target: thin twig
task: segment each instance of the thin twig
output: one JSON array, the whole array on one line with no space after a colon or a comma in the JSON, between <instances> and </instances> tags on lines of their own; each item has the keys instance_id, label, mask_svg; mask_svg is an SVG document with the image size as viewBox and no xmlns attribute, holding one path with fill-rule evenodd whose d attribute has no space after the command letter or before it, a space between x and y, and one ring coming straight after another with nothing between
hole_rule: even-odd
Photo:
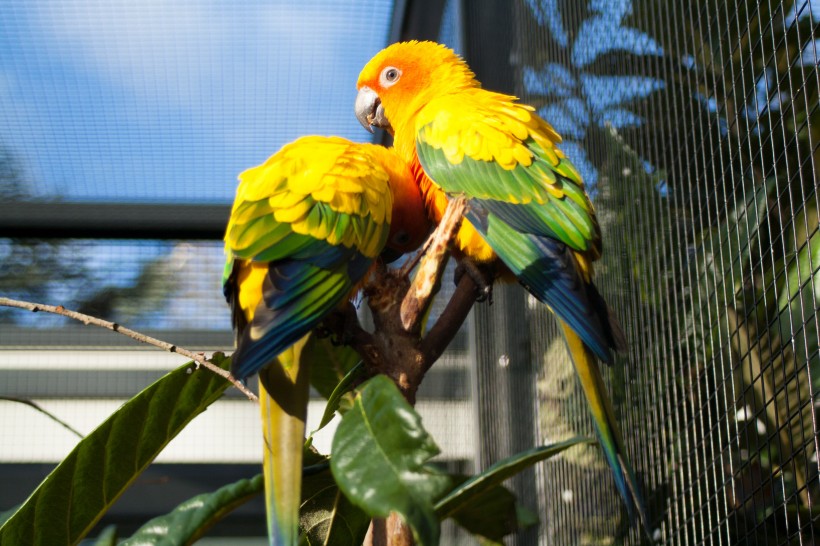
<instances>
[{"instance_id":1,"label":"thin twig","mask_svg":"<svg viewBox=\"0 0 820 546\"><path fill-rule=\"evenodd\" d=\"M402 302L401 309L401 322L406 331L411 331L417 325L429 305L434 290L440 280L444 267L449 242L455 235L461 224L466 202L463 196L450 200L443 216L433 235L433 240L421 263L410 287Z\"/></svg>"},{"instance_id":2,"label":"thin twig","mask_svg":"<svg viewBox=\"0 0 820 546\"><path fill-rule=\"evenodd\" d=\"M143 343L157 347L166 351L179 354L192 360L229 381L252 401L258 402L258 397L229 372L215 365L206 359L203 353L195 353L186 349L132 330L115 323L66 309L62 306L54 306L15 300L8 298L0 297L0 306L14 307L28 310L34 312L46 312L64 316L78 321L88 325L92 325L111 330Z\"/></svg>"},{"instance_id":3,"label":"thin twig","mask_svg":"<svg viewBox=\"0 0 820 546\"><path fill-rule=\"evenodd\" d=\"M84 435L62 420L52 413L46 410L38 404L31 400L19 397L5 396L0 396L0 401L6 401L20 403L28 406L43 414L83 440Z\"/></svg>"}]
</instances>

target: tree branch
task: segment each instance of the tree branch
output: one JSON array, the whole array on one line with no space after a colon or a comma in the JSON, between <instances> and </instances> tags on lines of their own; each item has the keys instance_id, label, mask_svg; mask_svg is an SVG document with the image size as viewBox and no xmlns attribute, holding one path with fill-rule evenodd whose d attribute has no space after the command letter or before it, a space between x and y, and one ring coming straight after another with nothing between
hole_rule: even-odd
<instances>
[{"instance_id":1,"label":"tree branch","mask_svg":"<svg viewBox=\"0 0 820 546\"><path fill-rule=\"evenodd\" d=\"M435 289L438 285L443 271L449 243L460 227L466 202L462 196L449 201L447 208L433 235L432 239L409 289L402 302L401 309L401 321L405 330L410 332L417 328L430 302Z\"/></svg>"},{"instance_id":2,"label":"tree branch","mask_svg":"<svg viewBox=\"0 0 820 546\"><path fill-rule=\"evenodd\" d=\"M180 354L192 360L229 381L252 401L258 402L258 397L229 372L213 364L201 353L195 353L189 350L135 331L115 323L66 309L62 306L54 306L15 300L8 298L0 297L0 306L4 306L24 309L34 312L46 312L64 316L88 325L92 325L111 330L126 336L139 342L154 346L169 352Z\"/></svg>"},{"instance_id":3,"label":"tree branch","mask_svg":"<svg viewBox=\"0 0 820 546\"><path fill-rule=\"evenodd\" d=\"M445 269L448 247L460 227L465 206L465 199L461 197L450 201L443 217L422 251L423 256L413 281L409 282L407 277L418 258L418 254L395 273L382 265L375 268L364 290L376 326L374 334L368 337L367 342L354 345L370 369L386 375L391 378L411 405L415 405L416 392L424 376L455 334L475 300L476 286L470 279L460 281L457 293L448 303L444 313L425 341L420 338L422 318L428 309ZM408 546L414 544L412 531L397 513L392 513L386 518L373 518L364 545L379 546Z\"/></svg>"},{"instance_id":4,"label":"tree branch","mask_svg":"<svg viewBox=\"0 0 820 546\"><path fill-rule=\"evenodd\" d=\"M476 301L478 294L478 287L470 275L463 274L454 293L436 322L422 341L420 348L425 357L425 371L429 370L450 343L460 328Z\"/></svg>"}]
</instances>

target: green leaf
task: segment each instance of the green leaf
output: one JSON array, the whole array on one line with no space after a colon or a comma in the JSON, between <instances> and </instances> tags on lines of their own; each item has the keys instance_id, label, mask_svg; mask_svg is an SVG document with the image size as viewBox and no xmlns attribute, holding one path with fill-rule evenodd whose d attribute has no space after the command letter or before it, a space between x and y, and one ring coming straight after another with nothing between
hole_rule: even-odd
<instances>
[{"instance_id":1,"label":"green leaf","mask_svg":"<svg viewBox=\"0 0 820 546\"><path fill-rule=\"evenodd\" d=\"M516 518L518 526L518 529L523 529L539 523L539 519L536 513L518 503L516 505Z\"/></svg>"},{"instance_id":2,"label":"green leaf","mask_svg":"<svg viewBox=\"0 0 820 546\"><path fill-rule=\"evenodd\" d=\"M371 518L346 498L338 488L331 472L323 472L303 477L302 502L300 513L300 527L305 543L311 546L346 546L350 544L362 544ZM318 464L318 461L328 459L322 458L311 464Z\"/></svg>"},{"instance_id":3,"label":"green leaf","mask_svg":"<svg viewBox=\"0 0 820 546\"><path fill-rule=\"evenodd\" d=\"M343 397L351 390L356 380L363 376L364 370L364 366L363 361L359 361L344 377L337 385L329 397L322 418L318 427L310 433L310 437L330 423L339 407Z\"/></svg>"},{"instance_id":4,"label":"green leaf","mask_svg":"<svg viewBox=\"0 0 820 546\"><path fill-rule=\"evenodd\" d=\"M310 333L309 337L302 351L302 358L318 364L310 367L310 383L324 398L329 399L337 386L361 360L361 356L352 348L348 346L335 344L329 337L319 337L315 331Z\"/></svg>"},{"instance_id":5,"label":"green leaf","mask_svg":"<svg viewBox=\"0 0 820 546\"><path fill-rule=\"evenodd\" d=\"M363 384L355 398L353 408L344 415L333 439L332 448L331 469L338 485L347 497L371 516L385 517L391 512L398 512L412 529L418 543L422 546L438 545L440 524L432 503L449 486L449 478L423 466L425 462L440 451L421 424L421 418L405 400L395 385L387 377L379 375Z\"/></svg>"},{"instance_id":6,"label":"green leaf","mask_svg":"<svg viewBox=\"0 0 820 546\"><path fill-rule=\"evenodd\" d=\"M820 231L816 230L816 220L813 234L806 240L795 241L794 246L801 245L795 259L789 260L783 285L778 300L779 319L774 324L779 327L781 340L794 339L795 356L802 365L807 360L820 364L817 358L818 346L818 339L815 321L804 317L814 306L820 290ZM805 227L796 222L799 228L805 232ZM816 218L816 207L812 216Z\"/></svg>"},{"instance_id":7,"label":"green leaf","mask_svg":"<svg viewBox=\"0 0 820 546\"><path fill-rule=\"evenodd\" d=\"M504 481L529 466L558 454L568 448L580 444L591 444L596 442L592 439L580 437L575 437L563 442L537 447L512 456L496 463L483 472L466 481L454 489L447 495L436 503L435 510L442 519L453 516L459 510Z\"/></svg>"},{"instance_id":8,"label":"green leaf","mask_svg":"<svg viewBox=\"0 0 820 546\"><path fill-rule=\"evenodd\" d=\"M109 525L104 528L97 537L93 544L95 546L117 546L117 533L115 525Z\"/></svg>"},{"instance_id":9,"label":"green leaf","mask_svg":"<svg viewBox=\"0 0 820 546\"><path fill-rule=\"evenodd\" d=\"M515 495L502 485L495 485L482 493L464 502L451 516L458 524L471 533L484 538L490 543L502 543L503 537L538 522L537 518L530 512L517 504ZM454 476L454 482L463 483L469 478L466 476Z\"/></svg>"},{"instance_id":10,"label":"green leaf","mask_svg":"<svg viewBox=\"0 0 820 546\"><path fill-rule=\"evenodd\" d=\"M128 539L120 543L120 546L132 546L148 544L156 546L174 546L184 544L192 544L212 526L237 507L263 491L263 475L259 474L250 479L243 479L220 488L213 492L197 495L185 501L168 513L149 520Z\"/></svg>"},{"instance_id":11,"label":"green leaf","mask_svg":"<svg viewBox=\"0 0 820 546\"><path fill-rule=\"evenodd\" d=\"M370 519L363 511L349 502L340 492L329 470L329 458L321 454L311 447L307 445L303 452L303 469L302 494L300 514L300 543L312 546L321 545L332 545L345 546L349 544L362 544Z\"/></svg>"},{"instance_id":12,"label":"green leaf","mask_svg":"<svg viewBox=\"0 0 820 546\"><path fill-rule=\"evenodd\" d=\"M72 451L46 478L15 514L0 527L0 544L52 545L59 544L75 544L85 536L111 505L167 444L197 415L220 396L230 384L227 380L203 368L198 369L190 362L164 376L131 399L77 445ZM229 369L230 361L218 352L212 361L224 369Z\"/></svg>"},{"instance_id":13,"label":"green leaf","mask_svg":"<svg viewBox=\"0 0 820 546\"><path fill-rule=\"evenodd\" d=\"M478 536L478 542L479 546L504 546L503 542L500 542L484 538L485 537Z\"/></svg>"},{"instance_id":14,"label":"green leaf","mask_svg":"<svg viewBox=\"0 0 820 546\"><path fill-rule=\"evenodd\" d=\"M0 526L2 526L22 505L17 505L8 510L4 511L5 512L0 512Z\"/></svg>"}]
</instances>

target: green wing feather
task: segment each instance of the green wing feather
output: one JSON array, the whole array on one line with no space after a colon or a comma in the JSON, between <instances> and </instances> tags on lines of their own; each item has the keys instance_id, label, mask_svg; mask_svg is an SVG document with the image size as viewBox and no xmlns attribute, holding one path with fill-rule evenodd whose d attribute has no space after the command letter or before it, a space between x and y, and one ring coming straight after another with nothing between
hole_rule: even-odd
<instances>
[{"instance_id":1,"label":"green wing feather","mask_svg":"<svg viewBox=\"0 0 820 546\"><path fill-rule=\"evenodd\" d=\"M481 201L486 209L499 215L508 223L520 231L558 239L577 251L585 251L597 245L600 238L599 228L590 204L583 191L578 185L544 166L542 159L536 159L529 167L519 165L509 171L492 162L479 161L464 157L460 165L449 164L443 151L417 140L417 152L427 174L449 194L454 195L462 194ZM515 194L526 182L530 184L526 202ZM564 194L559 197L542 188L548 183ZM541 188L533 189L539 183Z\"/></svg>"},{"instance_id":2,"label":"green wing feather","mask_svg":"<svg viewBox=\"0 0 820 546\"><path fill-rule=\"evenodd\" d=\"M374 258L386 243L392 204L388 174L364 145L356 144L337 137L304 137L286 146L262 165L247 170L240 175L240 182L225 237L226 253L230 259L234 257L259 261L271 261L288 256L292 249L304 247L310 239L355 248L368 257Z\"/></svg>"},{"instance_id":3,"label":"green wing feather","mask_svg":"<svg viewBox=\"0 0 820 546\"><path fill-rule=\"evenodd\" d=\"M510 103L506 96L482 92L480 101L471 95L459 96L458 100L447 98L431 102L420 115L421 120L416 135L416 149L420 162L429 178L449 195L464 195L481 202L482 206L522 232L555 238L578 251L599 250L600 232L591 203L585 193L580 175L554 144L560 139L549 126L525 107ZM456 108L456 115L444 110Z\"/></svg>"},{"instance_id":4,"label":"green wing feather","mask_svg":"<svg viewBox=\"0 0 820 546\"><path fill-rule=\"evenodd\" d=\"M295 546L298 542L302 449L308 392L307 370L309 362L302 361L301 351L306 334L347 297L387 242L392 204L388 173L366 147L333 137L306 137L286 146L262 165L243 172L225 236L226 262L222 286L233 309L239 340L232 362L233 373L242 379L259 371L264 445L265 493L270 543L279 546ZM264 277L244 277L238 273L259 270L250 264L262 264Z\"/></svg>"},{"instance_id":5,"label":"green wing feather","mask_svg":"<svg viewBox=\"0 0 820 546\"><path fill-rule=\"evenodd\" d=\"M415 142L419 161L428 177L449 195L466 195L468 199L468 218L500 258L529 290L555 312L564 331L575 367L587 397L598 435L619 491L631 516L638 514L647 530L648 518L637 480L627 458L622 439L595 357L611 362L610 348L618 346L608 308L588 278L583 278L573 251L586 252L591 259L599 257L601 235L595 215L578 172L555 146L560 139L545 122L521 106L517 112L511 98L478 90L443 99L439 105L432 100L421 113ZM471 99L471 92L484 100Z\"/></svg>"}]
</instances>

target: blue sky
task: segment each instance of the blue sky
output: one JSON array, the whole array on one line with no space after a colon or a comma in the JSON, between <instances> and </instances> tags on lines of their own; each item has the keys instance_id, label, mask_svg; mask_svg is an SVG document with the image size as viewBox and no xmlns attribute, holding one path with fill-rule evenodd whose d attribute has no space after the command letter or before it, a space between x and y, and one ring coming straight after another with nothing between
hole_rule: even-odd
<instances>
[{"instance_id":1,"label":"blue sky","mask_svg":"<svg viewBox=\"0 0 820 546\"><path fill-rule=\"evenodd\" d=\"M38 197L59 197L70 200L153 202L178 199L187 202L231 202L239 172L264 160L286 142L306 133L337 134L356 140L369 139L353 116L356 77L363 64L386 44L393 3L387 0L364 0L344 4L331 1L251 1L242 3L196 0L95 1L89 0L31 0L4 2L0 32L0 144L10 149L23 169L31 192Z\"/></svg>"}]
</instances>

